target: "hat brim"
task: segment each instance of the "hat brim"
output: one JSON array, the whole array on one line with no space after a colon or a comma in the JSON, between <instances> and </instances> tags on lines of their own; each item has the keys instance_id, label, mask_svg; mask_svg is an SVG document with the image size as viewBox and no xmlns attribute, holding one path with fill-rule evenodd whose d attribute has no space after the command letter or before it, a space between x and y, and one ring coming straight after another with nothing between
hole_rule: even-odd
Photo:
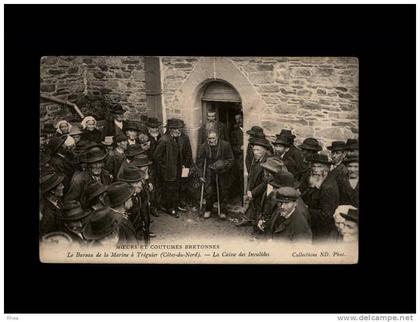
<instances>
[{"instance_id":1,"label":"hat brim","mask_svg":"<svg viewBox=\"0 0 420 322\"><path fill-rule=\"evenodd\" d=\"M343 151L347 150L347 147L341 147L335 148L331 146L330 146L326 148L332 152L339 151Z\"/></svg>"},{"instance_id":2,"label":"hat brim","mask_svg":"<svg viewBox=\"0 0 420 322\"><path fill-rule=\"evenodd\" d=\"M67 138L67 135L69 134L65 134L61 136L60 135L60 140L61 140L59 144L58 144L52 149L50 149L50 153L51 155L55 153L58 149L59 147L63 145Z\"/></svg>"},{"instance_id":3,"label":"hat brim","mask_svg":"<svg viewBox=\"0 0 420 322\"><path fill-rule=\"evenodd\" d=\"M346 219L350 221L352 221L356 223L358 223L358 218L353 216L350 216L346 214L342 213L340 213L341 216Z\"/></svg>"},{"instance_id":4,"label":"hat brim","mask_svg":"<svg viewBox=\"0 0 420 322\"><path fill-rule=\"evenodd\" d=\"M279 171L280 170L281 170L280 168L276 168L264 163L260 165L262 168L272 173L275 173Z\"/></svg>"},{"instance_id":5,"label":"hat brim","mask_svg":"<svg viewBox=\"0 0 420 322\"><path fill-rule=\"evenodd\" d=\"M97 162L102 161L108 156L108 153L105 153L105 155L100 157L96 157L92 159L87 159L82 157L84 156L82 154L79 159L81 161L79 162L86 163L93 163Z\"/></svg>"},{"instance_id":6,"label":"hat brim","mask_svg":"<svg viewBox=\"0 0 420 322\"><path fill-rule=\"evenodd\" d=\"M102 231L98 233L94 233L92 230L90 225L86 225L82 232L82 234L86 240L97 240L102 239L110 235L116 230L117 224L114 223L112 226L107 227Z\"/></svg>"},{"instance_id":7,"label":"hat brim","mask_svg":"<svg viewBox=\"0 0 420 322\"><path fill-rule=\"evenodd\" d=\"M156 128L161 126L163 124L160 122L158 123L146 123L146 126L152 128Z\"/></svg>"},{"instance_id":8,"label":"hat brim","mask_svg":"<svg viewBox=\"0 0 420 322\"><path fill-rule=\"evenodd\" d=\"M277 189L279 188L286 187L288 186L284 185L281 185L277 183L273 180L269 182L270 185ZM296 180L294 180L293 185L292 187L296 189L299 188L300 184L300 182Z\"/></svg>"},{"instance_id":9,"label":"hat brim","mask_svg":"<svg viewBox=\"0 0 420 322\"><path fill-rule=\"evenodd\" d=\"M141 154L146 152L145 150L141 150L140 152L131 153L127 153L127 151L125 152L125 156L128 157L133 157Z\"/></svg>"},{"instance_id":10,"label":"hat brim","mask_svg":"<svg viewBox=\"0 0 420 322\"><path fill-rule=\"evenodd\" d=\"M59 220L69 222L74 221L78 221L87 217L91 214L91 211L82 211L80 215L73 217L67 217L59 216L57 217Z\"/></svg>"},{"instance_id":11,"label":"hat brim","mask_svg":"<svg viewBox=\"0 0 420 322\"><path fill-rule=\"evenodd\" d=\"M278 141L274 141L273 144L274 146L278 145L282 145L288 147L290 147L291 143L290 142Z\"/></svg>"},{"instance_id":12,"label":"hat brim","mask_svg":"<svg viewBox=\"0 0 420 322\"><path fill-rule=\"evenodd\" d=\"M138 182L144 179L145 177L146 176L142 175L140 177L132 179L128 179L121 177L123 176L117 175L117 179L120 181L128 183L133 183Z\"/></svg>"},{"instance_id":13,"label":"hat brim","mask_svg":"<svg viewBox=\"0 0 420 322\"><path fill-rule=\"evenodd\" d=\"M57 186L64 180L65 176L63 175L58 175L55 181L53 182L45 188L41 190L42 194L43 194L53 189Z\"/></svg>"},{"instance_id":14,"label":"hat brim","mask_svg":"<svg viewBox=\"0 0 420 322\"><path fill-rule=\"evenodd\" d=\"M107 186L101 186L99 189L90 195L86 197L85 201L87 202L91 201L91 200L105 192L106 192L107 188Z\"/></svg>"},{"instance_id":15,"label":"hat brim","mask_svg":"<svg viewBox=\"0 0 420 322\"><path fill-rule=\"evenodd\" d=\"M184 125L172 125L170 126L166 125L165 127L168 129L180 129L184 128Z\"/></svg>"},{"instance_id":16,"label":"hat brim","mask_svg":"<svg viewBox=\"0 0 420 322\"><path fill-rule=\"evenodd\" d=\"M283 197L277 198L279 197L274 197L274 199L276 202L283 201L287 201L296 202L298 198L299 197L294 198L296 197Z\"/></svg>"},{"instance_id":17,"label":"hat brim","mask_svg":"<svg viewBox=\"0 0 420 322\"><path fill-rule=\"evenodd\" d=\"M154 162L150 161L144 164L139 164L135 162L135 159L133 162L133 165L140 168L141 167L143 167L148 166L154 164L152 163Z\"/></svg>"},{"instance_id":18,"label":"hat brim","mask_svg":"<svg viewBox=\"0 0 420 322\"><path fill-rule=\"evenodd\" d=\"M135 191L134 187L133 190L132 188L130 194L126 196L121 200L120 200L118 204L112 203L112 205L110 201L109 205L111 207L115 207L120 205L123 204L134 195ZM118 178L121 182L122 181L129 183L130 181L126 181L122 180ZM136 180L138 181L131 181L132 182L137 182L141 180Z\"/></svg>"}]
</instances>

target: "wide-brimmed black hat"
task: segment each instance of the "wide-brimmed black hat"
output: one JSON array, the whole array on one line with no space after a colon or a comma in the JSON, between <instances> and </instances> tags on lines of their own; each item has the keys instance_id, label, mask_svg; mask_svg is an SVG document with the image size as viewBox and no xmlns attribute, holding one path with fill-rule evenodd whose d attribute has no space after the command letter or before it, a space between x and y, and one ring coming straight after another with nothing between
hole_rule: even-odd
<instances>
[{"instance_id":1,"label":"wide-brimmed black hat","mask_svg":"<svg viewBox=\"0 0 420 322\"><path fill-rule=\"evenodd\" d=\"M141 154L136 156L135 156L132 162L133 165L140 168L143 167L151 165L153 162L150 160L149 159L147 154Z\"/></svg>"},{"instance_id":2,"label":"wide-brimmed black hat","mask_svg":"<svg viewBox=\"0 0 420 322\"><path fill-rule=\"evenodd\" d=\"M317 152L322 150L322 148L319 143L315 138L306 138L301 145L297 146L301 149L313 151L317 151Z\"/></svg>"},{"instance_id":3,"label":"wide-brimmed black hat","mask_svg":"<svg viewBox=\"0 0 420 322\"><path fill-rule=\"evenodd\" d=\"M265 162L259 165L262 167L262 168L274 174L281 170L284 166L284 162L275 157L269 157L271 158L267 158L266 162Z\"/></svg>"},{"instance_id":4,"label":"wide-brimmed black hat","mask_svg":"<svg viewBox=\"0 0 420 322\"><path fill-rule=\"evenodd\" d=\"M97 181L92 181L86 188L84 194L84 202L86 203L105 192L107 191L108 186L102 184Z\"/></svg>"},{"instance_id":5,"label":"wide-brimmed black hat","mask_svg":"<svg viewBox=\"0 0 420 322\"><path fill-rule=\"evenodd\" d=\"M49 140L48 145L48 149L51 155L53 155L57 151L59 147L63 145L67 138L67 135L65 135L58 137L54 137Z\"/></svg>"},{"instance_id":6,"label":"wide-brimmed black hat","mask_svg":"<svg viewBox=\"0 0 420 322\"><path fill-rule=\"evenodd\" d=\"M117 181L119 182L115 182L108 186L107 193L110 207L115 207L120 205L124 203L134 194L135 190L129 183L125 182ZM135 169L139 171L139 169L135 168Z\"/></svg>"},{"instance_id":7,"label":"wide-brimmed black hat","mask_svg":"<svg viewBox=\"0 0 420 322\"><path fill-rule=\"evenodd\" d=\"M81 154L79 158L80 162L85 163L92 163L101 161L105 159L108 155L108 153L104 147L100 145L95 145L87 149L82 153Z\"/></svg>"},{"instance_id":8,"label":"wide-brimmed black hat","mask_svg":"<svg viewBox=\"0 0 420 322\"><path fill-rule=\"evenodd\" d=\"M358 140L359 139L348 139L346 143L346 150L351 151L357 150L359 149Z\"/></svg>"},{"instance_id":9,"label":"wide-brimmed black hat","mask_svg":"<svg viewBox=\"0 0 420 322\"><path fill-rule=\"evenodd\" d=\"M328 146L327 149L333 152L338 151L345 151L347 148L346 143L343 141L334 141L331 146Z\"/></svg>"},{"instance_id":10,"label":"wide-brimmed black hat","mask_svg":"<svg viewBox=\"0 0 420 322\"><path fill-rule=\"evenodd\" d=\"M131 164L123 165L121 170L119 174L118 175L118 180L123 182L132 183L140 181L144 179L146 175L143 171L142 171L136 166L130 163Z\"/></svg>"},{"instance_id":11,"label":"wide-brimmed black hat","mask_svg":"<svg viewBox=\"0 0 420 322\"><path fill-rule=\"evenodd\" d=\"M350 163L357 163L359 162L359 158L358 155L347 155L344 159L342 163L346 165Z\"/></svg>"},{"instance_id":12,"label":"wide-brimmed black hat","mask_svg":"<svg viewBox=\"0 0 420 322\"><path fill-rule=\"evenodd\" d=\"M83 210L80 203L77 201L74 200L64 203L63 208L63 212L57 218L63 221L78 221L89 216L91 212Z\"/></svg>"},{"instance_id":13,"label":"wide-brimmed black hat","mask_svg":"<svg viewBox=\"0 0 420 322\"><path fill-rule=\"evenodd\" d=\"M54 172L49 172L45 174L40 178L40 183L41 193L43 194L53 189L57 186L63 181L65 177L64 175L60 175Z\"/></svg>"},{"instance_id":14,"label":"wide-brimmed black hat","mask_svg":"<svg viewBox=\"0 0 420 322\"><path fill-rule=\"evenodd\" d=\"M311 163L319 163L329 165L331 165L332 162L329 159L327 155L323 154L313 154L309 159L308 161Z\"/></svg>"},{"instance_id":15,"label":"wide-brimmed black hat","mask_svg":"<svg viewBox=\"0 0 420 322\"><path fill-rule=\"evenodd\" d=\"M115 215L114 211L108 207L104 207L106 208L99 209L92 212L87 221L82 233L86 240L97 240L102 239L110 235L118 229L119 220Z\"/></svg>"},{"instance_id":16,"label":"wide-brimmed black hat","mask_svg":"<svg viewBox=\"0 0 420 322\"><path fill-rule=\"evenodd\" d=\"M346 219L350 221L352 221L358 223L359 213L357 209L349 209L347 213L348 214L342 213L340 213L341 216Z\"/></svg>"},{"instance_id":17,"label":"wide-brimmed black hat","mask_svg":"<svg viewBox=\"0 0 420 322\"><path fill-rule=\"evenodd\" d=\"M145 152L142 148L141 145L136 143L128 146L125 152L125 155L128 157L133 157L141 154Z\"/></svg>"},{"instance_id":18,"label":"wide-brimmed black hat","mask_svg":"<svg viewBox=\"0 0 420 322\"><path fill-rule=\"evenodd\" d=\"M125 112L125 111L122 106L121 104L117 103L118 104L114 104L111 108L111 113L114 114L124 114Z\"/></svg>"},{"instance_id":19,"label":"wide-brimmed black hat","mask_svg":"<svg viewBox=\"0 0 420 322\"><path fill-rule=\"evenodd\" d=\"M252 126L251 129L246 132L248 134L252 136L253 136L261 138L265 138L264 129L258 126Z\"/></svg>"},{"instance_id":20,"label":"wide-brimmed black hat","mask_svg":"<svg viewBox=\"0 0 420 322\"><path fill-rule=\"evenodd\" d=\"M161 123L157 118L151 117L150 116L147 120L146 125L151 128L157 128L162 125L162 121Z\"/></svg>"},{"instance_id":21,"label":"wide-brimmed black hat","mask_svg":"<svg viewBox=\"0 0 420 322\"><path fill-rule=\"evenodd\" d=\"M279 135L284 135L292 139L292 140L296 138L296 136L292 134L292 131L288 129L282 129Z\"/></svg>"},{"instance_id":22,"label":"wide-brimmed black hat","mask_svg":"<svg viewBox=\"0 0 420 322\"><path fill-rule=\"evenodd\" d=\"M138 131L139 128L138 123L130 120L128 120L123 122L123 126L122 131L132 130L134 131Z\"/></svg>"},{"instance_id":23,"label":"wide-brimmed black hat","mask_svg":"<svg viewBox=\"0 0 420 322\"><path fill-rule=\"evenodd\" d=\"M264 138L254 137L249 142L250 144L254 146L255 145L261 146L267 149L271 149L272 148L269 141L268 140Z\"/></svg>"},{"instance_id":24,"label":"wide-brimmed black hat","mask_svg":"<svg viewBox=\"0 0 420 322\"><path fill-rule=\"evenodd\" d=\"M282 170L275 173L272 180L268 183L271 185L276 188L287 187L298 188L299 186L299 182L294 178L293 174L287 171Z\"/></svg>"},{"instance_id":25,"label":"wide-brimmed black hat","mask_svg":"<svg viewBox=\"0 0 420 322\"><path fill-rule=\"evenodd\" d=\"M291 139L290 137L283 134L279 134L281 135L276 135L276 139L273 143L273 145L283 145L287 147L289 147L291 144Z\"/></svg>"},{"instance_id":26,"label":"wide-brimmed black hat","mask_svg":"<svg viewBox=\"0 0 420 322\"><path fill-rule=\"evenodd\" d=\"M298 190L292 187L287 186L279 188L275 193L274 198L277 201L295 201L299 198L300 194Z\"/></svg>"},{"instance_id":27,"label":"wide-brimmed black hat","mask_svg":"<svg viewBox=\"0 0 420 322\"><path fill-rule=\"evenodd\" d=\"M167 128L168 129L180 129L184 127L184 123L179 119L174 118L168 119L166 126Z\"/></svg>"},{"instance_id":28,"label":"wide-brimmed black hat","mask_svg":"<svg viewBox=\"0 0 420 322\"><path fill-rule=\"evenodd\" d=\"M115 144L123 141L127 141L128 139L128 138L125 134L121 133L117 135L114 138L114 142Z\"/></svg>"}]
</instances>

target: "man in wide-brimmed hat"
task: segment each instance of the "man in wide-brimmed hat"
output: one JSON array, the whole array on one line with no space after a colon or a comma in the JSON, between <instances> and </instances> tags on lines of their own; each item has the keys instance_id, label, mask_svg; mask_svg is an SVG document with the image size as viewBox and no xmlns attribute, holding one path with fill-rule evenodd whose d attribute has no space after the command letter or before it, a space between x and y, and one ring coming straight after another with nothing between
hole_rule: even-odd
<instances>
[{"instance_id":1,"label":"man in wide-brimmed hat","mask_svg":"<svg viewBox=\"0 0 420 322\"><path fill-rule=\"evenodd\" d=\"M107 119L106 123L103 130L103 135L106 136L110 136L114 137L118 135L123 133L123 128L124 114L125 112L121 104L117 103L113 105L112 104L110 112L111 116L111 117Z\"/></svg>"},{"instance_id":2,"label":"man in wide-brimmed hat","mask_svg":"<svg viewBox=\"0 0 420 322\"><path fill-rule=\"evenodd\" d=\"M311 164L311 174L309 178L309 188L302 192L302 198L308 207L310 215L313 235L314 240L321 241L328 239L329 240L336 240L338 235L334 222L333 215L339 203L339 190L335 178L330 175L330 171L331 163L326 155L322 154L314 154L310 160Z\"/></svg>"},{"instance_id":3,"label":"man in wide-brimmed hat","mask_svg":"<svg viewBox=\"0 0 420 322\"><path fill-rule=\"evenodd\" d=\"M123 123L123 133L127 136L128 140L128 145L138 144L139 125L138 122L128 120Z\"/></svg>"},{"instance_id":4,"label":"man in wide-brimmed hat","mask_svg":"<svg viewBox=\"0 0 420 322\"><path fill-rule=\"evenodd\" d=\"M311 163L307 160L310 160L314 154L318 154L323 149L317 139L313 138L305 138L303 143L298 146L302 154L303 160L303 164L302 173L300 177L300 186L299 188L302 193L309 188L309 179L311 172Z\"/></svg>"},{"instance_id":5,"label":"man in wide-brimmed hat","mask_svg":"<svg viewBox=\"0 0 420 322\"><path fill-rule=\"evenodd\" d=\"M346 205L342 205L337 208L335 214L334 213L335 224L343 242L358 242L358 228L359 214L358 209L351 206Z\"/></svg>"},{"instance_id":6,"label":"man in wide-brimmed hat","mask_svg":"<svg viewBox=\"0 0 420 322\"><path fill-rule=\"evenodd\" d=\"M114 211L110 207L105 207L94 211L90 214L83 229L82 234L84 238L89 244L91 246L97 246L110 247L112 250L118 244L119 236L119 229L120 215L116 215Z\"/></svg>"},{"instance_id":7,"label":"man in wide-brimmed hat","mask_svg":"<svg viewBox=\"0 0 420 322\"><path fill-rule=\"evenodd\" d=\"M199 130L199 145L206 143L207 141L208 132L211 131L215 131L217 134L220 140L229 141L226 125L218 120L217 119L217 114L215 110L213 109L208 109L207 112L206 123L201 126Z\"/></svg>"},{"instance_id":8,"label":"man in wide-brimmed hat","mask_svg":"<svg viewBox=\"0 0 420 322\"><path fill-rule=\"evenodd\" d=\"M105 198L106 192L108 186L104 185L99 182L95 181L92 181L92 182L88 184L83 195L82 208L88 210L95 210L103 207L106 206Z\"/></svg>"},{"instance_id":9,"label":"man in wide-brimmed hat","mask_svg":"<svg viewBox=\"0 0 420 322\"><path fill-rule=\"evenodd\" d=\"M159 183L162 188L162 205L171 216L178 218L177 208L179 205L179 186L182 172L182 168L179 138L181 134L181 129L185 126L181 120L172 118L167 120L167 132L161 137L153 155L153 160L155 161Z\"/></svg>"},{"instance_id":10,"label":"man in wide-brimmed hat","mask_svg":"<svg viewBox=\"0 0 420 322\"><path fill-rule=\"evenodd\" d=\"M117 172L117 176L115 177L118 177L118 175L122 170L123 167L130 165L137 156L142 154L146 154L146 151L142 148L140 144L134 144L132 145L128 145L126 150L125 151L125 158L121 163L119 168Z\"/></svg>"},{"instance_id":11,"label":"man in wide-brimmed hat","mask_svg":"<svg viewBox=\"0 0 420 322\"><path fill-rule=\"evenodd\" d=\"M346 155L358 155L359 153L359 146L358 139L353 139L351 138L347 140L346 145Z\"/></svg>"},{"instance_id":12,"label":"man in wide-brimmed hat","mask_svg":"<svg viewBox=\"0 0 420 322\"><path fill-rule=\"evenodd\" d=\"M126 182L117 181L110 185L107 190L109 205L113 212L115 217L118 218L119 232L119 243L123 244L128 243L136 243L138 238L135 227L129 217L129 210L134 206L133 200L133 196L136 190L137 189Z\"/></svg>"},{"instance_id":13,"label":"man in wide-brimmed hat","mask_svg":"<svg viewBox=\"0 0 420 322\"><path fill-rule=\"evenodd\" d=\"M257 232L256 222L257 218L261 213L261 201L263 196L266 191L267 183L264 179L264 168L260 166L267 161L267 157L271 156L270 150L271 146L269 141L267 139L255 137L251 141L253 148L253 153L254 155L252 165L249 173L246 192L246 196L250 206L249 205L248 210L246 216L248 220L251 220L254 227L254 231Z\"/></svg>"},{"instance_id":14,"label":"man in wide-brimmed hat","mask_svg":"<svg viewBox=\"0 0 420 322\"><path fill-rule=\"evenodd\" d=\"M72 241L83 245L86 241L82 233L83 228L85 224L87 218L91 213L91 211L83 210L79 202L77 201L70 201L63 204L63 211L58 218L61 223L60 227L60 231L65 233L71 237Z\"/></svg>"},{"instance_id":15,"label":"man in wide-brimmed hat","mask_svg":"<svg viewBox=\"0 0 420 322\"><path fill-rule=\"evenodd\" d=\"M113 150L109 152L109 155L105 163L105 167L113 176L113 178L116 178L121 165L125 161L126 157L125 152L128 146L128 139L126 135L120 133L114 137L113 142L114 146Z\"/></svg>"},{"instance_id":16,"label":"man in wide-brimmed hat","mask_svg":"<svg viewBox=\"0 0 420 322\"><path fill-rule=\"evenodd\" d=\"M292 134L291 130L286 129L282 129L280 134L276 135L277 139L281 138L280 139L287 142L287 143L284 155L282 158L285 162L288 167L289 171L293 173L294 177L299 181L305 170L304 162L303 157L301 152L294 144L294 140L296 136ZM275 143L272 144L275 145Z\"/></svg>"},{"instance_id":17,"label":"man in wide-brimmed hat","mask_svg":"<svg viewBox=\"0 0 420 322\"><path fill-rule=\"evenodd\" d=\"M63 182L65 176L61 174L57 174L56 172L50 172L42 175L40 179L40 194L41 192L40 210L42 217L40 223L40 234L41 236L45 234L59 230L60 225L58 219L62 211L62 200L64 187Z\"/></svg>"},{"instance_id":18,"label":"man in wide-brimmed hat","mask_svg":"<svg viewBox=\"0 0 420 322\"><path fill-rule=\"evenodd\" d=\"M81 201L87 185L94 181L99 182L104 185L109 185L112 181L112 177L106 169L104 169L104 161L108 154L102 145L94 145L83 152L79 157L79 161L86 164L86 168L82 171L75 173L72 178L70 183L70 187L65 197L65 201L75 200L80 202Z\"/></svg>"},{"instance_id":19,"label":"man in wide-brimmed hat","mask_svg":"<svg viewBox=\"0 0 420 322\"><path fill-rule=\"evenodd\" d=\"M312 232L307 220L305 212L307 208L298 207L298 199L300 195L298 189L288 186L278 188L273 194L273 198L276 202L276 206L268 226L268 235L273 239L291 242L311 242L312 238Z\"/></svg>"},{"instance_id":20,"label":"man in wide-brimmed hat","mask_svg":"<svg viewBox=\"0 0 420 322\"><path fill-rule=\"evenodd\" d=\"M334 141L331 145L326 148L331 151L331 156L332 164L331 175L336 178L337 182L341 181L339 180L344 180L347 176L347 169L342 162L343 162L344 159L346 155L347 146L345 142L343 141Z\"/></svg>"},{"instance_id":21,"label":"man in wide-brimmed hat","mask_svg":"<svg viewBox=\"0 0 420 322\"><path fill-rule=\"evenodd\" d=\"M201 180L205 185L205 197L206 203L204 217L205 219L210 218L213 205L217 200L217 189L219 189L220 215L220 219L226 219L227 210L226 207L226 203L229 189L231 185L230 170L234 163L234 157L229 143L219 138L217 131L210 131L207 138L207 142L203 144L199 147L196 164L197 164L200 174ZM204 175L204 165L206 165L205 174L205 178Z\"/></svg>"},{"instance_id":22,"label":"man in wide-brimmed hat","mask_svg":"<svg viewBox=\"0 0 420 322\"><path fill-rule=\"evenodd\" d=\"M162 122L160 122L157 118L151 117L150 116L147 120L146 124L150 141L150 149L152 154L152 156L161 137L160 130L161 125L162 127Z\"/></svg>"},{"instance_id":23,"label":"man in wide-brimmed hat","mask_svg":"<svg viewBox=\"0 0 420 322\"><path fill-rule=\"evenodd\" d=\"M357 154L347 155L343 162L347 169L347 176L341 180L337 182L339 190L340 196L340 205L351 205L357 208L359 207L359 158Z\"/></svg>"},{"instance_id":24,"label":"man in wide-brimmed hat","mask_svg":"<svg viewBox=\"0 0 420 322\"><path fill-rule=\"evenodd\" d=\"M133 161L133 162L122 167L117 180L130 184L135 190L132 199L133 203L133 207L127 212L130 220L132 222L136 232L137 239L144 239L147 243L151 237L155 237L157 235L150 231L150 226L151 222L150 217L151 213L150 208L150 201L146 179L147 177L147 172L140 170L140 168L135 165L141 163L137 161ZM143 157L148 158L143 154L138 156L138 158Z\"/></svg>"},{"instance_id":25,"label":"man in wide-brimmed hat","mask_svg":"<svg viewBox=\"0 0 420 322\"><path fill-rule=\"evenodd\" d=\"M265 139L266 137L263 128L262 128L258 126L252 126L252 128L246 132L249 135L247 149L245 159L245 163L247 170L248 174L249 173L251 168L254 157L252 146L252 140L255 138Z\"/></svg>"},{"instance_id":26,"label":"man in wide-brimmed hat","mask_svg":"<svg viewBox=\"0 0 420 322\"><path fill-rule=\"evenodd\" d=\"M60 137L55 137L51 138L48 145L48 148L50 155L49 165L58 173L63 174L65 177L63 181L64 187L64 193L66 193L69 188L70 181L75 171L75 167L74 158L70 156L70 152L68 147L65 143L68 138L67 134Z\"/></svg>"}]
</instances>

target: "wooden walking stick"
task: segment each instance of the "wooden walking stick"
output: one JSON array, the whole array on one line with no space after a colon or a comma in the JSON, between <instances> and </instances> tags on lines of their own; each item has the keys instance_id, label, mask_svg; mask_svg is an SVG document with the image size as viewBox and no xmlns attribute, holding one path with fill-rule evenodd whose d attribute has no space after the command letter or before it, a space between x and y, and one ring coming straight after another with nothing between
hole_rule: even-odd
<instances>
[{"instance_id":1,"label":"wooden walking stick","mask_svg":"<svg viewBox=\"0 0 420 322\"><path fill-rule=\"evenodd\" d=\"M216 174L216 184L217 196L218 210L218 214L219 218L221 214L220 203L219 187L219 182L218 178L219 180L218 174Z\"/></svg>"},{"instance_id":2,"label":"wooden walking stick","mask_svg":"<svg viewBox=\"0 0 420 322\"><path fill-rule=\"evenodd\" d=\"M201 190L200 201L200 206L199 211L201 214L202 209L204 194L205 182L202 182ZM205 158L204 162L203 175L202 177L205 178L206 174L206 163L207 159Z\"/></svg>"}]
</instances>

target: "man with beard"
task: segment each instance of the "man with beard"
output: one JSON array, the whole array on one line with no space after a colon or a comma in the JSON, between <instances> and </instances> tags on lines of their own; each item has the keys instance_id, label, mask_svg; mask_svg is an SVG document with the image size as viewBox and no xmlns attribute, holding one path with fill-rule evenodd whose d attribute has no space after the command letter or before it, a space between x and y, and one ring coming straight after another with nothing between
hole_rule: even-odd
<instances>
[{"instance_id":1,"label":"man with beard","mask_svg":"<svg viewBox=\"0 0 420 322\"><path fill-rule=\"evenodd\" d=\"M326 155L322 154L314 154L310 160L311 164L311 173L309 177L309 188L302 193L302 198L308 207L310 215L314 242L315 241L336 240L338 235L333 216L336 209L339 204L339 190L335 178L330 175L330 171L331 163Z\"/></svg>"},{"instance_id":2,"label":"man with beard","mask_svg":"<svg viewBox=\"0 0 420 322\"><path fill-rule=\"evenodd\" d=\"M53 232L58 231L60 226L58 217L59 218L61 214L63 208L62 203L63 192L64 188L63 181L65 176L61 174L57 174L56 172L50 172L43 175L40 179L40 188L42 197L40 203L40 211L41 215L40 228L40 232L41 236Z\"/></svg>"},{"instance_id":3,"label":"man with beard","mask_svg":"<svg viewBox=\"0 0 420 322\"><path fill-rule=\"evenodd\" d=\"M305 215L306 208L298 208L298 200L300 193L295 188L289 187L282 187L274 192L274 199L276 203L276 207L273 214L268 228L269 232L269 236L273 239L291 242L310 242L312 238L312 233Z\"/></svg>"},{"instance_id":4,"label":"man with beard","mask_svg":"<svg viewBox=\"0 0 420 322\"><path fill-rule=\"evenodd\" d=\"M148 118L146 124L150 141L150 149L152 156L161 137L161 135L159 129L162 124L157 118Z\"/></svg>"},{"instance_id":5,"label":"man with beard","mask_svg":"<svg viewBox=\"0 0 420 322\"><path fill-rule=\"evenodd\" d=\"M135 189L133 196L133 207L128 212L128 217L132 223L138 240L144 239L147 244L151 237L155 237L156 235L150 231L150 226L151 222L150 217L151 212L150 209L150 201L147 183L147 173L141 170L136 165L138 160L135 160L128 165L122 167L121 171L118 176L118 180L121 182L125 182ZM143 154L137 157L146 158L148 157Z\"/></svg>"},{"instance_id":6,"label":"man with beard","mask_svg":"<svg viewBox=\"0 0 420 322\"><path fill-rule=\"evenodd\" d=\"M128 144L128 138L123 133L116 135L114 138L114 142L115 148L110 152L108 157L106 160L105 167L113 176L113 178L116 178L117 176L122 163L124 162L126 158L125 151L127 150Z\"/></svg>"},{"instance_id":7,"label":"man with beard","mask_svg":"<svg viewBox=\"0 0 420 322\"><path fill-rule=\"evenodd\" d=\"M70 201L64 204L62 215L57 218L61 221L61 226L60 230L70 236L73 242L85 245L86 241L82 234L83 228L85 224L85 221L91 213L90 211L86 211L82 209L80 203L77 201Z\"/></svg>"},{"instance_id":8,"label":"man with beard","mask_svg":"<svg viewBox=\"0 0 420 322\"><path fill-rule=\"evenodd\" d=\"M235 117L235 126L231 134L231 145L235 160L235 165L232 169L232 173L235 180L233 183L233 187L236 187L236 194L242 198L244 194L244 179L243 175L244 171L243 156L243 115L238 113Z\"/></svg>"},{"instance_id":9,"label":"man with beard","mask_svg":"<svg viewBox=\"0 0 420 322\"><path fill-rule=\"evenodd\" d=\"M180 150L180 146L178 141L181 134L181 129L183 128L183 124L180 120L171 118L167 122L167 132L161 137L153 155L153 159L156 163L159 183L162 188L162 206L165 207L168 213L175 218L179 218L179 215L176 210L179 205L179 198L178 194L181 175L182 170Z\"/></svg>"},{"instance_id":10,"label":"man with beard","mask_svg":"<svg viewBox=\"0 0 420 322\"><path fill-rule=\"evenodd\" d=\"M75 169L74 159L69 156L72 152L71 151L71 145L65 145L65 143L68 139L68 135L64 135L60 137L54 137L49 140L48 149L50 153L49 165L53 168L56 172L65 176L63 181L64 187L64 193L66 193L69 188L70 181L74 173Z\"/></svg>"},{"instance_id":11,"label":"man with beard","mask_svg":"<svg viewBox=\"0 0 420 322\"><path fill-rule=\"evenodd\" d=\"M125 182L115 182L108 187L107 192L109 203L109 208L111 208L114 217L117 218L119 230L118 231L118 243L121 244L133 243L137 243L137 239L136 232L135 228L132 223L129 219L128 211L132 208L134 204L132 199L136 189L129 184Z\"/></svg>"},{"instance_id":12,"label":"man with beard","mask_svg":"<svg viewBox=\"0 0 420 322\"><path fill-rule=\"evenodd\" d=\"M358 140L356 139L348 139L346 143L346 155L350 156L351 155L358 155L359 153L359 147Z\"/></svg>"},{"instance_id":13,"label":"man with beard","mask_svg":"<svg viewBox=\"0 0 420 322\"><path fill-rule=\"evenodd\" d=\"M226 127L226 125L216 119L216 111L211 109L210 108L207 112L207 117L206 124L202 126L199 130L199 144L203 144L207 142L207 136L209 131L214 131L218 134L217 135L220 140L228 141L229 139Z\"/></svg>"},{"instance_id":14,"label":"man with beard","mask_svg":"<svg viewBox=\"0 0 420 322\"><path fill-rule=\"evenodd\" d=\"M261 201L267 187L267 183L264 179L264 170L261 165L266 162L267 158L270 154L270 150L271 146L268 140L264 138L255 138L251 141L253 148L253 162L249 174L246 195L249 205L245 215L245 219L237 225L241 226L250 224L254 225L254 232L258 232L257 223L257 219L261 213Z\"/></svg>"},{"instance_id":15,"label":"man with beard","mask_svg":"<svg viewBox=\"0 0 420 322\"><path fill-rule=\"evenodd\" d=\"M202 144L199 148L197 159L197 165L201 174L200 179L205 185L205 199L206 201L204 217L206 219L210 218L213 205L217 200L217 193L219 188L219 195L220 219L226 219L227 210L226 205L227 193L230 187L231 181L229 172L234 162L234 157L229 143L220 139L216 131L209 131L207 138L207 143ZM203 172L204 166L206 164L205 177Z\"/></svg>"},{"instance_id":16,"label":"man with beard","mask_svg":"<svg viewBox=\"0 0 420 322\"><path fill-rule=\"evenodd\" d=\"M138 125L136 122L132 121L125 121L123 125L123 131L126 136L127 136L128 140L128 145L131 145L138 144Z\"/></svg>"},{"instance_id":17,"label":"man with beard","mask_svg":"<svg viewBox=\"0 0 420 322\"><path fill-rule=\"evenodd\" d=\"M252 128L246 132L249 136L247 148L245 159L245 164L247 169L247 173L249 174L254 159L254 155L252 145L252 141L254 138L265 139L266 137L262 128L258 126L252 126Z\"/></svg>"},{"instance_id":18,"label":"man with beard","mask_svg":"<svg viewBox=\"0 0 420 322\"><path fill-rule=\"evenodd\" d=\"M299 189L302 194L309 187L309 179L311 171L311 165L309 161L313 155L319 153L322 149L322 148L318 141L314 138L306 138L301 145L298 146L302 154L303 159L303 163L302 174L300 178L300 184Z\"/></svg>"},{"instance_id":19,"label":"man with beard","mask_svg":"<svg viewBox=\"0 0 420 322\"><path fill-rule=\"evenodd\" d=\"M349 155L343 160L343 164L346 166L348 174L345 178L337 183L339 188L340 196L340 200L339 205L351 205L359 209L359 162L358 155Z\"/></svg>"},{"instance_id":20,"label":"man with beard","mask_svg":"<svg viewBox=\"0 0 420 322\"><path fill-rule=\"evenodd\" d=\"M96 181L104 185L108 185L112 182L112 178L108 171L104 169L104 160L108 155L104 148L100 145L96 145L91 147L81 154L79 158L82 163L86 164L86 167L83 171L77 172L74 174L71 180L69 189L65 197L65 201L70 201L75 200L81 202L87 186L93 181Z\"/></svg>"}]
</instances>

